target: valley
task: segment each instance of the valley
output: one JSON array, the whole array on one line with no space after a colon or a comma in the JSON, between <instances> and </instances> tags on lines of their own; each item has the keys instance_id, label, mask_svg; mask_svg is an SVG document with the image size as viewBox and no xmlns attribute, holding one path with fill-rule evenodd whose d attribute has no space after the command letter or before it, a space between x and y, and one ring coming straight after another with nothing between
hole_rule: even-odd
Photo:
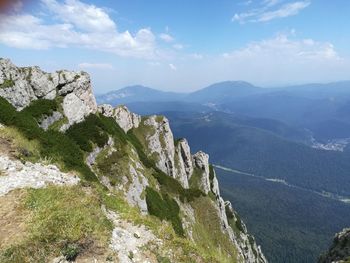
<instances>
[{"instance_id":1,"label":"valley","mask_svg":"<svg viewBox=\"0 0 350 263\"><path fill-rule=\"evenodd\" d=\"M334 233L349 225L350 211L349 193L350 185L350 156L348 148L349 124L345 106L350 99L349 82L320 85L315 84L294 87L263 89L245 83L239 88L240 82L223 82L211 86L193 94L158 102L156 96L149 102L139 101L138 96L130 96L127 105L136 112L147 115L158 113L165 115L170 119L174 135L179 138L187 137L194 150L203 149L210 153L212 161L216 169L220 183L223 187L223 195L235 205L262 246L270 262L298 262L307 263L315 262L319 256L328 246Z\"/></svg>"}]
</instances>

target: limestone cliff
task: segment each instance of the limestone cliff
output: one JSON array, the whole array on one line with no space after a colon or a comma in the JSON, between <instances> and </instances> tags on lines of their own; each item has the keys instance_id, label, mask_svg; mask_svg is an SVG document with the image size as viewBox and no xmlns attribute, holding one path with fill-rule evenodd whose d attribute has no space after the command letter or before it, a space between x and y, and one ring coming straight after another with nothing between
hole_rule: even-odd
<instances>
[{"instance_id":1,"label":"limestone cliff","mask_svg":"<svg viewBox=\"0 0 350 263\"><path fill-rule=\"evenodd\" d=\"M53 121L66 117L67 121L61 126L62 130L66 130L70 125L83 121L85 117L92 113L96 113L97 109L96 101L92 91L90 78L88 74L84 72L72 72L64 70L51 73L44 72L38 67L17 67L11 63L9 59L0 59L0 96L7 99L18 111L28 106L32 101L40 99L50 99L48 100L60 99L61 111Z\"/></svg>"},{"instance_id":2,"label":"limestone cliff","mask_svg":"<svg viewBox=\"0 0 350 263\"><path fill-rule=\"evenodd\" d=\"M22 225L28 224L27 233L13 243L6 239L0 247L0 260L10 261L8 255L22 261L26 258L37 261L56 262L94 260L121 262L267 262L263 254L230 203L223 200L215 171L209 162L209 156L201 151L192 155L187 139L175 140L168 120L163 116L140 116L131 112L124 106L96 105L91 86L89 75L83 72L58 71L54 73L45 73L37 67L18 68L6 59L0 59L0 133L1 149L0 181L10 182L19 178L17 183L8 186L4 192L5 198L17 188L48 187L50 191L24 193L37 200L44 197L44 202L24 200L24 211L34 209L47 215L37 218L29 211L32 217L28 223L22 215L12 222L1 226L5 232L6 227L20 220ZM65 209L70 201L74 216L64 217L56 214ZM79 176L81 180L67 178L54 164ZM62 188L53 188L46 183L60 184L61 176L66 181L73 180L74 184L64 183ZM49 227L56 224L65 226L61 232ZM84 200L91 205L90 210L85 210ZM13 171L8 167L14 163L18 166ZM55 198L47 199L54 192L59 193ZM36 174L31 167L37 167L41 172ZM51 238L39 239L49 233ZM43 161L51 163L46 169ZM56 218L57 222L50 222L50 218ZM40 224L40 229L30 227ZM24 165L14 159L21 159ZM28 183L22 175L27 175ZM44 250L37 251L42 245Z\"/></svg>"}]
</instances>

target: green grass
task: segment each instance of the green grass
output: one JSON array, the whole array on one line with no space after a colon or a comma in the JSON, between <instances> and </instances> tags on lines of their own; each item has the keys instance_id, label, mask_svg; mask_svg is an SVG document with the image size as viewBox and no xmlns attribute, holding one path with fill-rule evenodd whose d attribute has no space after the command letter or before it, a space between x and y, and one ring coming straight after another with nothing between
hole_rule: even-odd
<instances>
[{"instance_id":1,"label":"green grass","mask_svg":"<svg viewBox=\"0 0 350 263\"><path fill-rule=\"evenodd\" d=\"M14 153L15 156L19 159L25 161L37 162L41 159L40 152L40 143L36 140L29 140L20 132L19 132L17 128L11 127L5 127L0 130L0 138L1 138L10 142L11 146L15 152Z\"/></svg>"},{"instance_id":2,"label":"green grass","mask_svg":"<svg viewBox=\"0 0 350 263\"><path fill-rule=\"evenodd\" d=\"M222 263L227 262L237 262L238 255L236 249L233 245L227 234L223 233L220 226L220 220L218 216L217 211L212 201L207 197L202 197L197 199L191 204L194 209L196 222L193 229L193 237L196 243L199 247L202 254L206 256L209 260L209 262L218 262Z\"/></svg>"},{"instance_id":3,"label":"green grass","mask_svg":"<svg viewBox=\"0 0 350 263\"><path fill-rule=\"evenodd\" d=\"M50 258L56 257L63 254L67 259L72 260L79 254L96 246L102 246L106 247L112 231L112 224L107 219L100 208L101 202L97 194L93 189L88 195L80 186L70 187L63 187L51 186L45 189L33 190L28 190L28 193L23 203L24 208L29 211L31 215L27 222L29 234L26 238L0 252L0 262L46 262Z\"/></svg>"},{"instance_id":4,"label":"green grass","mask_svg":"<svg viewBox=\"0 0 350 263\"><path fill-rule=\"evenodd\" d=\"M68 118L64 116L64 117L55 122L49 126L49 129L55 131L59 131L64 124L68 124L69 123Z\"/></svg>"},{"instance_id":5,"label":"green grass","mask_svg":"<svg viewBox=\"0 0 350 263\"><path fill-rule=\"evenodd\" d=\"M189 184L191 188L195 188L199 189L201 185L201 180L203 175L203 171L201 169L194 167L194 169L191 177L189 181Z\"/></svg>"},{"instance_id":6,"label":"green grass","mask_svg":"<svg viewBox=\"0 0 350 263\"><path fill-rule=\"evenodd\" d=\"M3 83L1 84L0 85L0 89L4 89L12 87L16 84L15 83L12 79L5 79Z\"/></svg>"}]
</instances>

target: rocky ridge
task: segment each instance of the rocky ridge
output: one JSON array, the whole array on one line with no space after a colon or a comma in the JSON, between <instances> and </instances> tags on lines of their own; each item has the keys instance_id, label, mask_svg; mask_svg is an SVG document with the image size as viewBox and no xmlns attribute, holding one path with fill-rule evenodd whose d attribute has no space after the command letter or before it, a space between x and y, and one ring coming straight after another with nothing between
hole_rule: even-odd
<instances>
[{"instance_id":1,"label":"rocky ridge","mask_svg":"<svg viewBox=\"0 0 350 263\"><path fill-rule=\"evenodd\" d=\"M229 202L225 202L221 196L218 182L214 170L209 163L209 156L202 151L191 156L189 144L185 139L175 140L170 127L169 121L163 116L152 116L142 117L129 111L125 106L119 106L115 108L109 105L103 105L97 106L92 90L89 75L83 72L58 71L54 73L45 73L37 67L19 68L6 59L0 59L0 97L6 98L19 112L28 106L34 101L42 99L59 101L60 108L50 116L44 116L38 124L44 129L49 129L51 125L62 121L59 130L63 133L70 127L77 123L83 122L89 114L97 114L114 119L126 134L132 132L142 144L148 158L154 161L157 168L168 176L175 179L186 189L198 188L206 196L212 196L210 203L216 211L222 233L228 236L238 252L239 258L245 262L267 262L259 246L257 246L253 237L249 235L244 224L239 218ZM112 191L117 190L124 192L124 196L130 205L138 207L142 213L150 212L144 195L150 185L159 190L159 186L149 174L150 170L141 161L139 154L132 145L126 144L123 149L117 147L111 140L102 148L96 146L94 150L87 158L87 162L92 170L97 174L100 182ZM184 216L181 220L186 230L185 235L194 241L193 232L196 221L194 208L189 204L176 200L177 205ZM111 170L104 173L101 172L101 161L110 163ZM110 175L114 168L121 173L116 182ZM39 165L26 165L47 174L51 174ZM120 262L129 262L123 252L119 257ZM116 221L117 217L107 211L108 217ZM51 166L47 169L57 172L57 168ZM239 231L233 229L237 224L241 227ZM25 187L35 187L35 184L26 184ZM113 239L119 238L114 232ZM50 181L49 177L44 179Z\"/></svg>"},{"instance_id":2,"label":"rocky ridge","mask_svg":"<svg viewBox=\"0 0 350 263\"><path fill-rule=\"evenodd\" d=\"M97 113L97 106L95 98L92 91L90 78L88 74L84 72L73 72L64 70L51 73L47 73L43 71L38 67L16 67L9 59L0 59L0 96L8 100L17 110L21 110L29 105L32 101L40 99L47 99L52 100L57 99L61 100L62 112L58 118L60 119L64 116L68 119L60 129L65 130L75 123L83 121L85 117L92 113Z\"/></svg>"}]
</instances>

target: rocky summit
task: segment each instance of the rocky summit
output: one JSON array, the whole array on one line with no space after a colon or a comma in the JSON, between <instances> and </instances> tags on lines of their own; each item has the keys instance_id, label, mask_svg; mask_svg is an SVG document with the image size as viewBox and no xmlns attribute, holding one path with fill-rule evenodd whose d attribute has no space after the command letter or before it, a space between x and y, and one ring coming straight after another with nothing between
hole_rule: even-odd
<instances>
[{"instance_id":1,"label":"rocky summit","mask_svg":"<svg viewBox=\"0 0 350 263\"><path fill-rule=\"evenodd\" d=\"M211 262L267 262L261 250L230 202L224 200L220 194L220 188L214 169L210 164L208 155L202 151L192 154L187 140L174 138L169 121L163 116L140 116L131 112L123 104L116 107L105 104L97 106L92 90L90 78L86 72L72 72L63 70L48 74L37 67L17 67L7 59L0 59L0 224L0 262Z\"/></svg>"}]
</instances>

